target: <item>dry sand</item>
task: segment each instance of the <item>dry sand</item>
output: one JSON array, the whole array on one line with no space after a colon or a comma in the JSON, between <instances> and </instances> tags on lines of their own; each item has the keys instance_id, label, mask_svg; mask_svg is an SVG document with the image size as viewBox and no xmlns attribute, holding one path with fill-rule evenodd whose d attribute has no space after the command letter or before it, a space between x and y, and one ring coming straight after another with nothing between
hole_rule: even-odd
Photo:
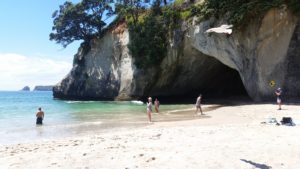
<instances>
[{"instance_id":1,"label":"dry sand","mask_svg":"<svg viewBox=\"0 0 300 169\"><path fill-rule=\"evenodd\" d=\"M155 122L144 127L133 129L129 131L123 130L69 138L57 140L42 141L35 143L26 143L14 145L0 145L0 169L13 168L63 168L74 169L78 168L113 169L157 168L166 169L201 169L250 169L254 168L267 169L271 168L276 169L286 168L287 169L300 169L300 106L296 105L284 105L281 111L276 110L277 105L267 104L245 105L235 106L223 106L211 111L207 112L205 116L195 117L191 120L167 122ZM291 116L299 126L279 126L267 124L261 124L267 117L275 117L278 121L285 116ZM192 115L191 111L185 113Z\"/></svg>"}]
</instances>

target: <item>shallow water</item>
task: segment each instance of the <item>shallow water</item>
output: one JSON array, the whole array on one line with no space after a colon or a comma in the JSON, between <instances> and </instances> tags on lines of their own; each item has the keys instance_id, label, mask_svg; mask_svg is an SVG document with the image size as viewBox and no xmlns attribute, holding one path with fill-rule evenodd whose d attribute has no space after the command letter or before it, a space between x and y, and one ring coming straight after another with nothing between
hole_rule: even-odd
<instances>
[{"instance_id":1,"label":"shallow water","mask_svg":"<svg viewBox=\"0 0 300 169\"><path fill-rule=\"evenodd\" d=\"M146 105L135 102L101 101L67 101L57 100L52 98L52 92L0 92L0 144L12 144L55 138L60 138L85 134L92 134L113 129L125 129L148 125L146 113ZM177 111L180 110L188 110L193 109L193 105L164 105L163 102L160 108L161 113L157 114L153 113L153 120L158 122L161 121L171 121L191 118L192 116L186 114L185 111ZM38 107L41 107L45 113L44 126L35 126L35 113Z\"/></svg>"}]
</instances>

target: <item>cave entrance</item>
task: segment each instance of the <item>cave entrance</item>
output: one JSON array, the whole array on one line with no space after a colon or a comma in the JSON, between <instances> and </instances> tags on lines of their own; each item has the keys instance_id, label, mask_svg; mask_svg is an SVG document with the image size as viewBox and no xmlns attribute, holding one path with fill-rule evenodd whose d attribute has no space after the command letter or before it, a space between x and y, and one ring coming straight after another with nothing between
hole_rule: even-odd
<instances>
[{"instance_id":1,"label":"cave entrance","mask_svg":"<svg viewBox=\"0 0 300 169\"><path fill-rule=\"evenodd\" d=\"M251 101L251 99L248 94L246 90L239 74L237 70L231 68L223 64L217 60L215 59L218 63L219 62L218 67L215 68L214 73L213 71L210 78L209 78L204 86L200 86L197 90L191 91L188 96L192 96L196 97L196 95L194 95L195 91L204 95L207 102L229 103L237 101Z\"/></svg>"},{"instance_id":2,"label":"cave entrance","mask_svg":"<svg viewBox=\"0 0 300 169\"><path fill-rule=\"evenodd\" d=\"M153 96L160 98L161 101L169 103L194 103L197 96L201 93L203 96L203 103L231 103L235 101L252 101L246 91L238 71L235 70L225 65L216 59L212 57L204 55L200 56L199 55L192 57L190 55L187 61L181 61L184 66L180 66L179 65L180 69L176 71L176 77L172 80L171 85L157 92L161 94L167 91L166 95L161 95Z\"/></svg>"}]
</instances>

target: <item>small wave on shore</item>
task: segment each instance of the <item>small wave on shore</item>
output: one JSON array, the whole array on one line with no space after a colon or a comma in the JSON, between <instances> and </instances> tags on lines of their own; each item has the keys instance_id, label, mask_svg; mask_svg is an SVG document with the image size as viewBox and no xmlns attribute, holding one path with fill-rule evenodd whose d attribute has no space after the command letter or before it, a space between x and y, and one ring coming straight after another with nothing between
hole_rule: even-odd
<instances>
[{"instance_id":1,"label":"small wave on shore","mask_svg":"<svg viewBox=\"0 0 300 169\"><path fill-rule=\"evenodd\" d=\"M65 103L71 104L84 103L92 103L96 101L65 101Z\"/></svg>"},{"instance_id":2,"label":"small wave on shore","mask_svg":"<svg viewBox=\"0 0 300 169\"><path fill-rule=\"evenodd\" d=\"M144 103L142 101L136 100L132 100L131 103L136 104L143 105Z\"/></svg>"}]
</instances>

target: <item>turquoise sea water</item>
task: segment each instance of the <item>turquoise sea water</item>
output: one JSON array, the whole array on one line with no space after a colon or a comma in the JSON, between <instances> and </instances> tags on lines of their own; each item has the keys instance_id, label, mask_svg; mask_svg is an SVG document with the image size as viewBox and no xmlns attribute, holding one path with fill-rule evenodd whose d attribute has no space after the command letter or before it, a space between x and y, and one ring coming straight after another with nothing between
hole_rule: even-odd
<instances>
[{"instance_id":1,"label":"turquoise sea water","mask_svg":"<svg viewBox=\"0 0 300 169\"><path fill-rule=\"evenodd\" d=\"M102 101L66 101L53 99L52 92L0 92L0 144L12 144L54 138L59 138L84 134L95 134L93 133L113 129L118 129L142 126L147 125L146 106L145 104L137 104L132 102ZM154 116L154 120L159 120L163 121L177 117L176 110L181 109L187 109L192 107L192 105L161 105L160 110L161 108L162 113ZM41 107L45 113L44 126L35 126L35 114L38 107Z\"/></svg>"}]
</instances>

